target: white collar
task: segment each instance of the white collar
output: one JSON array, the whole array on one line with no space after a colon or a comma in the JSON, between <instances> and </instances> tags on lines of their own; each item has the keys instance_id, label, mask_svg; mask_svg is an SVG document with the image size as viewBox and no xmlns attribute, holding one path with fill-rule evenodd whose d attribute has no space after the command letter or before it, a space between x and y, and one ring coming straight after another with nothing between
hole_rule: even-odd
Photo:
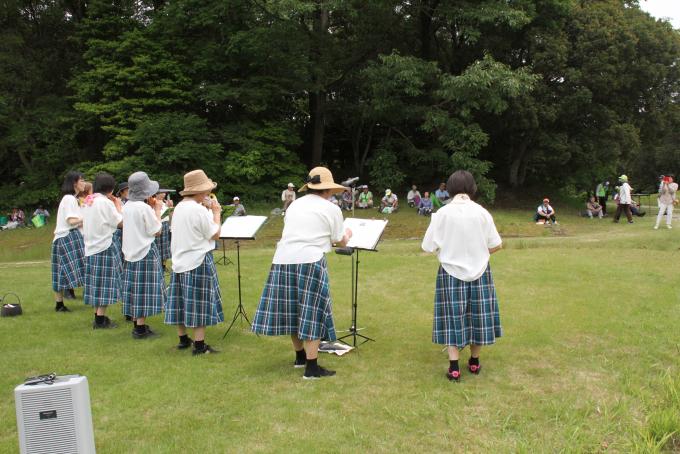
<instances>
[{"instance_id":1,"label":"white collar","mask_svg":"<svg viewBox=\"0 0 680 454\"><path fill-rule=\"evenodd\" d=\"M459 203L463 203L467 202L471 200L469 196L467 194L463 193L459 193L454 196L452 202Z\"/></svg>"}]
</instances>

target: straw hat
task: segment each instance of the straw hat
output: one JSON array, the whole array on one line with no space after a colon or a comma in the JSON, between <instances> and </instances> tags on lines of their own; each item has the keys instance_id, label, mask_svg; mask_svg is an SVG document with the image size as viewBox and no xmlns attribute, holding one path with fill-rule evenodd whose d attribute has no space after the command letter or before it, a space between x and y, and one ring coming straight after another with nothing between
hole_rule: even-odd
<instances>
[{"instance_id":1,"label":"straw hat","mask_svg":"<svg viewBox=\"0 0 680 454\"><path fill-rule=\"evenodd\" d=\"M345 187L334 182L332 174L326 167L316 167L310 171L305 183L299 190L299 192L303 192L308 189L319 190L329 190L333 193L344 192Z\"/></svg>"},{"instance_id":2,"label":"straw hat","mask_svg":"<svg viewBox=\"0 0 680 454\"><path fill-rule=\"evenodd\" d=\"M141 170L132 174L128 179L128 200L133 201L143 201L157 193L159 188L159 183L156 181L150 180L147 174Z\"/></svg>"},{"instance_id":3,"label":"straw hat","mask_svg":"<svg viewBox=\"0 0 680 454\"><path fill-rule=\"evenodd\" d=\"M193 195L212 191L218 184L214 182L209 178L208 178L204 171L199 169L200 170L194 170L184 175L184 189L180 193L181 196Z\"/></svg>"}]
</instances>

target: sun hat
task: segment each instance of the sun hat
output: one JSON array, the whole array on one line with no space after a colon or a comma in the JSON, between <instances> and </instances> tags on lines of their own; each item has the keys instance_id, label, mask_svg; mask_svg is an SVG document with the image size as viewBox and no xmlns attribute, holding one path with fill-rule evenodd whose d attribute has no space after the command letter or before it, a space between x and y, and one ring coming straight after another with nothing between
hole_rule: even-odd
<instances>
[{"instance_id":1,"label":"sun hat","mask_svg":"<svg viewBox=\"0 0 680 454\"><path fill-rule=\"evenodd\" d=\"M385 194L386 196L390 196L392 193L391 189L386 189Z\"/></svg>"},{"instance_id":2,"label":"sun hat","mask_svg":"<svg viewBox=\"0 0 680 454\"><path fill-rule=\"evenodd\" d=\"M184 175L184 189L179 194L183 196L189 195L193 195L211 191L218 185L209 178L207 176L203 170L197 169L199 170L194 170Z\"/></svg>"},{"instance_id":3,"label":"sun hat","mask_svg":"<svg viewBox=\"0 0 680 454\"><path fill-rule=\"evenodd\" d=\"M628 181L628 179L627 175L624 174L619 177L619 181L626 182Z\"/></svg>"},{"instance_id":4,"label":"sun hat","mask_svg":"<svg viewBox=\"0 0 680 454\"><path fill-rule=\"evenodd\" d=\"M233 201L240 201L240 198L238 196L234 196L236 197L233 197Z\"/></svg>"},{"instance_id":5,"label":"sun hat","mask_svg":"<svg viewBox=\"0 0 680 454\"><path fill-rule=\"evenodd\" d=\"M119 184L119 185L115 195L118 196L119 196L122 191L126 189L128 189L128 184L127 182L123 182Z\"/></svg>"},{"instance_id":6,"label":"sun hat","mask_svg":"<svg viewBox=\"0 0 680 454\"><path fill-rule=\"evenodd\" d=\"M158 193L173 193L177 192L176 190L167 188L162 188L162 187L158 189Z\"/></svg>"},{"instance_id":7,"label":"sun hat","mask_svg":"<svg viewBox=\"0 0 680 454\"><path fill-rule=\"evenodd\" d=\"M128 199L131 201L143 201L157 193L159 188L159 183L156 181L150 180L147 174L143 170L132 174L128 179Z\"/></svg>"},{"instance_id":8,"label":"sun hat","mask_svg":"<svg viewBox=\"0 0 680 454\"><path fill-rule=\"evenodd\" d=\"M289 183L288 183L287 187L292 188L290 187L295 187L293 183L291 182Z\"/></svg>"},{"instance_id":9,"label":"sun hat","mask_svg":"<svg viewBox=\"0 0 680 454\"><path fill-rule=\"evenodd\" d=\"M332 174L326 167L315 167L310 171L305 184L297 192L303 192L309 189L316 190L329 190L333 193L344 192L345 187L334 182Z\"/></svg>"}]
</instances>

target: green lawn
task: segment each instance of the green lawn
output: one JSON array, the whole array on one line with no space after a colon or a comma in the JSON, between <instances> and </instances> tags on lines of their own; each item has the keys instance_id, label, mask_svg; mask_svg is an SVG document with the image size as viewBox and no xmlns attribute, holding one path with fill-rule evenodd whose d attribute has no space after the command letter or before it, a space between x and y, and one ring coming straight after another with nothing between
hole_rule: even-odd
<instances>
[{"instance_id":1,"label":"green lawn","mask_svg":"<svg viewBox=\"0 0 680 454\"><path fill-rule=\"evenodd\" d=\"M0 320L2 363L0 370L0 453L18 451L12 389L28 376L46 372L79 373L89 377L96 445L101 453L156 452L374 452L454 450L458 452L647 452L680 450L680 306L677 267L680 243L680 229L652 231L653 218L641 218L631 225L584 219L563 212L560 225L550 228L532 224L526 211L493 211L506 248L492 258L505 336L482 352L483 373L477 377L464 373L461 383L449 383L444 376L448 360L441 348L431 343L432 306L437 260L420 250L420 241L429 221L407 212L393 214L378 253L362 253L359 298L359 325L376 340L341 358L324 356L319 361L338 372L336 377L311 383L301 380L301 370L292 368L293 355L288 338L255 337L243 327L222 340L226 325L208 329L208 340L222 354L198 358L174 349L176 334L157 317L149 322L162 336L148 341L133 341L129 326L104 332L91 330L91 312L80 300L70 303L73 314L54 314L50 288L49 229L0 232L0 294L11 290L21 295L25 316ZM244 303L250 317L254 312L283 223L279 217L266 224L256 242L246 244L242 251ZM337 329L350 325L350 258L328 255ZM236 305L236 269L232 265L219 267L226 319L231 320ZM114 307L111 317L123 325L119 307Z\"/></svg>"}]
</instances>

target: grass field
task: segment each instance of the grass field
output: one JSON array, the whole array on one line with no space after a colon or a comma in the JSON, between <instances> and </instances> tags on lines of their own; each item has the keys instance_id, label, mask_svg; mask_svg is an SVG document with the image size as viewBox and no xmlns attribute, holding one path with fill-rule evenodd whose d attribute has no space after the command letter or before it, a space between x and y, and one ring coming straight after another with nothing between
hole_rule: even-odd
<instances>
[{"instance_id":1,"label":"grass field","mask_svg":"<svg viewBox=\"0 0 680 454\"><path fill-rule=\"evenodd\" d=\"M242 326L222 340L226 325L208 329L208 340L222 354L197 358L174 349L176 334L157 317L148 321L162 336L148 341L132 340L129 325L110 331L91 330L91 311L79 300L70 303L73 314L54 314L50 283L50 229L0 232L0 294L10 290L20 294L26 315L13 319L1 318L0 419L0 453L18 451L12 389L28 376L48 372L84 374L89 379L96 444L101 453L154 452L427 452L450 450L458 452L680 452L680 304L677 267L680 245L680 229L654 231L649 216L628 225L561 215L561 224L552 228L532 225L526 211L493 211L506 248L492 258L505 335L496 345L482 351L483 372L479 377L464 373L460 384L445 380L446 354L430 341L436 258L420 251L420 241L429 221L407 212L393 214L379 252L362 254L359 296L359 325L376 340L343 357L320 356L320 363L338 371L338 376L312 383L301 380L301 370L291 368L293 356L288 338L255 337ZM253 315L281 229L281 218L272 218L255 241L242 248L243 293L247 314ZM350 258L328 255L337 329L350 326ZM219 267L226 319L231 320L236 304L236 269L231 265ZM118 306L110 314L124 326Z\"/></svg>"}]
</instances>

